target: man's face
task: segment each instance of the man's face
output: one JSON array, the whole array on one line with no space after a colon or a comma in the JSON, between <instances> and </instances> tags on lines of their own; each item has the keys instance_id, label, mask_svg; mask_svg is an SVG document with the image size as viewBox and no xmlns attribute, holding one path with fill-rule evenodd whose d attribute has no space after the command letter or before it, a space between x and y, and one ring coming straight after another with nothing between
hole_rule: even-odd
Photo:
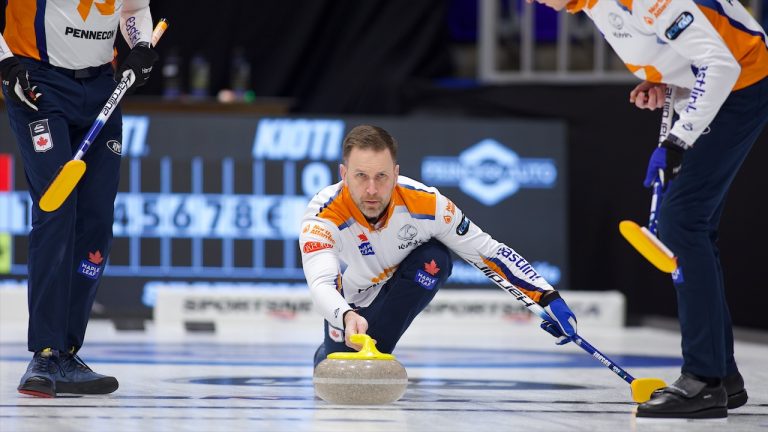
<instances>
[{"instance_id":1,"label":"man's face","mask_svg":"<svg viewBox=\"0 0 768 432\"><path fill-rule=\"evenodd\" d=\"M571 0L535 0L538 3L543 4L557 11L564 9L565 7ZM533 3L534 0L526 0L529 3Z\"/></svg>"},{"instance_id":2,"label":"man's face","mask_svg":"<svg viewBox=\"0 0 768 432\"><path fill-rule=\"evenodd\" d=\"M376 222L388 206L399 174L399 165L396 165L389 150L377 151L370 149L353 148L345 164L340 164L340 175L349 191L354 203L370 223Z\"/></svg>"}]
</instances>

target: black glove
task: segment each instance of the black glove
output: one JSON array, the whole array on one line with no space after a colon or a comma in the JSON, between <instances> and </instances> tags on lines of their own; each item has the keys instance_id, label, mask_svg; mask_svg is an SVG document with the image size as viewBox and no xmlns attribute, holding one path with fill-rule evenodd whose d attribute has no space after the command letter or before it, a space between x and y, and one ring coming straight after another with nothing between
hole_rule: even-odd
<instances>
[{"instance_id":1,"label":"black glove","mask_svg":"<svg viewBox=\"0 0 768 432\"><path fill-rule=\"evenodd\" d=\"M678 143L679 139L672 139L668 139L662 142L661 146L657 147L652 154L650 158L644 183L644 187L651 187L657 179L665 189L667 184L678 175L681 169L685 148ZM659 169L663 174L660 178L659 174Z\"/></svg>"},{"instance_id":2,"label":"black glove","mask_svg":"<svg viewBox=\"0 0 768 432\"><path fill-rule=\"evenodd\" d=\"M2 85L8 97L30 110L38 111L38 107L36 106L37 100L42 94L36 92L37 86L32 87L29 82L28 73L24 67L17 58L12 56L0 62L0 77L2 77Z\"/></svg>"},{"instance_id":3,"label":"black glove","mask_svg":"<svg viewBox=\"0 0 768 432\"><path fill-rule=\"evenodd\" d=\"M138 42L130 52L122 64L118 68L115 74L115 81L120 81L125 75L129 71L133 72L134 79L129 81L129 85L133 88L139 87L145 84L149 78L154 64L158 59L157 53L151 48L147 42Z\"/></svg>"}]
</instances>

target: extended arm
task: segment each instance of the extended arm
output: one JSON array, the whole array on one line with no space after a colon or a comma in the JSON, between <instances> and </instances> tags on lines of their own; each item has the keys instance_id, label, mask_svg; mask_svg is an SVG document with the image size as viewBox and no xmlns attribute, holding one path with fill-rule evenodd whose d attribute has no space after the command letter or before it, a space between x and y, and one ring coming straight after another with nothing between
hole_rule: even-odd
<instances>
[{"instance_id":1,"label":"extended arm","mask_svg":"<svg viewBox=\"0 0 768 432\"><path fill-rule=\"evenodd\" d=\"M435 236L458 255L479 269L493 281L501 279L512 285L533 302L544 308L557 323L558 329L541 327L559 339L561 343L567 343L576 333L576 320L575 316L560 295L533 267L523 256L508 246L495 240L470 221L463 212L446 198L438 195L437 208L451 214L438 215L436 223L439 228ZM442 222L451 219L450 223Z\"/></svg>"}]
</instances>

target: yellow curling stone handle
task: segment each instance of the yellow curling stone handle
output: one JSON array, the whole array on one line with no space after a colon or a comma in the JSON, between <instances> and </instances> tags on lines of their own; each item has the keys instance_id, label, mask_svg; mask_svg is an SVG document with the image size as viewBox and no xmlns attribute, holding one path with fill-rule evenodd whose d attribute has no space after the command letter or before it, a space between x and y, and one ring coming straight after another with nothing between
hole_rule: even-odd
<instances>
[{"instance_id":1,"label":"yellow curling stone handle","mask_svg":"<svg viewBox=\"0 0 768 432\"><path fill-rule=\"evenodd\" d=\"M357 360L395 360L395 356L391 354L382 353L377 350L375 346L375 343L369 335L363 334L352 334L349 339L354 343L362 345L361 351L355 352L340 352L332 353L327 356L328 359Z\"/></svg>"}]
</instances>

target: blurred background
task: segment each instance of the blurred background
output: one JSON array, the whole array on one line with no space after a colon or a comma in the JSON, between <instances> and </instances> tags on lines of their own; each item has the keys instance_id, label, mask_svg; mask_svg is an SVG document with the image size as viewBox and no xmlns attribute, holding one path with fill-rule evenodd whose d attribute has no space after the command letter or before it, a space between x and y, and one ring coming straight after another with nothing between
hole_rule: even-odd
<instances>
[{"instance_id":1,"label":"blurred background","mask_svg":"<svg viewBox=\"0 0 768 432\"><path fill-rule=\"evenodd\" d=\"M618 222L625 219L646 223L651 194L642 186L647 160L656 143L660 113L638 110L627 102L636 82L585 16L562 14L517 0L288 0L273 2L223 0L213 3L166 0L151 3L153 19L168 18L171 27L157 47L160 59L148 84L123 101L125 131L120 194L116 202L115 243L93 314L125 323L151 318L157 289L173 286L188 289L306 289L297 245L298 222L311 195L336 180L341 137L359 123L375 123L391 131L401 145L401 173L440 188L482 228L523 254L559 289L566 291L620 291L626 298L626 321L630 326L677 316L672 282L638 255L619 235ZM768 162L768 131L764 131L735 181L722 220L719 242L733 321L739 327L768 329L765 316L768 202L764 167ZM20 159L4 113L0 126L0 287L25 284L30 202ZM449 288L496 289L468 266L457 266ZM768 9L763 0L744 0L755 16L768 28ZM118 62L128 53L125 43L118 37Z\"/></svg>"}]
</instances>

